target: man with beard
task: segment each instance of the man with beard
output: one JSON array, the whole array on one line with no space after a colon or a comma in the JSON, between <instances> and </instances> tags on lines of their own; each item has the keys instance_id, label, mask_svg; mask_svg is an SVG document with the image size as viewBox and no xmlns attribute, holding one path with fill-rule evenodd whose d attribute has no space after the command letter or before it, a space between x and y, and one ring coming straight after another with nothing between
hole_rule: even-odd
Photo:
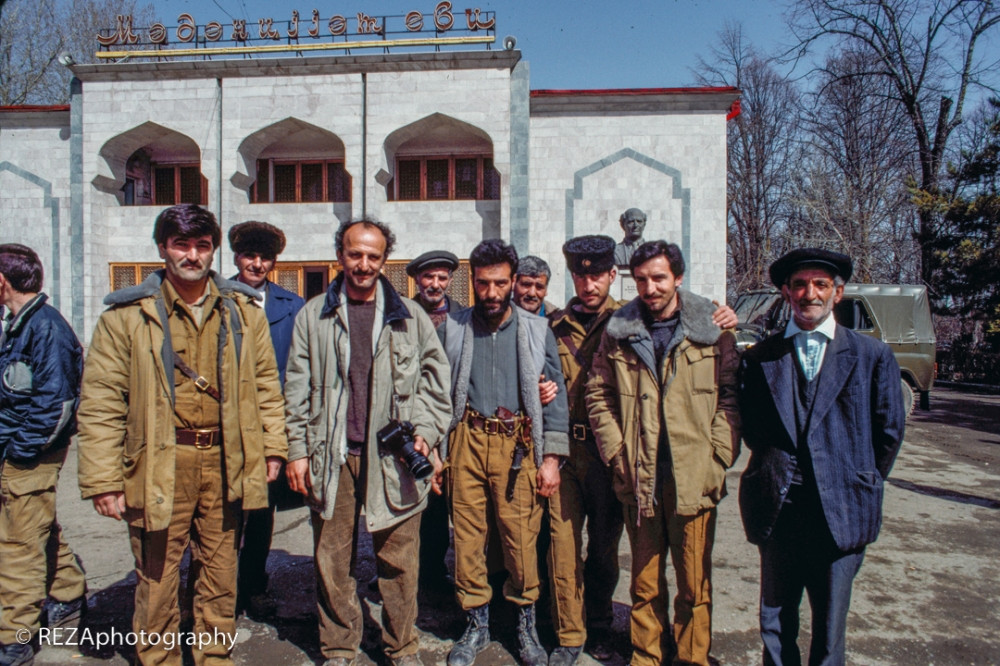
<instances>
[{"instance_id":1,"label":"man with beard","mask_svg":"<svg viewBox=\"0 0 1000 666\"><path fill-rule=\"evenodd\" d=\"M323 296L312 299L297 315L285 385L289 447L288 478L292 489L308 496L312 508L319 623L320 650L328 666L353 665L362 639L363 620L354 567L361 514L372 537L382 604L382 645L388 661L398 666L419 664L416 626L419 528L431 480L414 473L420 471L402 459L403 432L408 432L414 454L433 457L434 468L441 469L436 448L446 432L451 408L448 393L448 364L430 319L418 304L400 296L381 272L396 240L387 226L372 219L343 222L336 233L336 251L342 270Z\"/></svg>"},{"instance_id":2,"label":"man with beard","mask_svg":"<svg viewBox=\"0 0 1000 666\"><path fill-rule=\"evenodd\" d=\"M556 310L555 306L545 300L551 273L549 265L542 259L536 256L529 255L521 258L518 263L518 272L515 278L512 291L514 303L528 312L544 317Z\"/></svg>"},{"instance_id":3,"label":"man with beard","mask_svg":"<svg viewBox=\"0 0 1000 666\"><path fill-rule=\"evenodd\" d=\"M267 276L273 269L278 255L284 250L286 241L284 233L278 228L265 222L248 221L230 227L228 237L238 274L232 278L254 289L260 295L253 302L262 308L267 318L281 382L283 386L288 354L295 317L304 302L302 298L270 281ZM275 507L280 504L284 509L302 505L301 496L289 493L285 474L279 474L279 478L269 484L269 508L247 512L239 561L238 606L246 610L252 618L265 618L273 615L276 609L275 601L268 595L268 579L266 564L272 540Z\"/></svg>"},{"instance_id":4,"label":"man with beard","mask_svg":"<svg viewBox=\"0 0 1000 666\"><path fill-rule=\"evenodd\" d=\"M632 557L631 614L632 665L641 666L668 663L709 666L711 639L711 558L718 504L726 494L725 475L739 454L739 430L735 379L738 358L733 331L720 331L712 319L716 306L706 299L680 289L686 267L678 245L655 240L639 246L629 263L639 296L612 314L604 329L587 383L585 402L601 459L612 468L614 490L623 504ZM672 626L666 574L666 555L669 550L677 584Z\"/></svg>"},{"instance_id":5,"label":"man with beard","mask_svg":"<svg viewBox=\"0 0 1000 666\"><path fill-rule=\"evenodd\" d=\"M257 293L241 283L222 279L209 269L222 234L213 214L194 204L181 204L162 211L152 233L165 266L139 285L114 292L104 300L110 307L99 317L86 360L79 413L79 481L82 497L91 498L98 514L127 521L137 576L133 629L146 637L176 635L179 630L178 584L181 559L190 542L194 581L194 631L212 634L214 642L193 649L195 664L228 663L234 642L237 553L243 511L267 507L267 482L275 480L287 451L281 387L265 314L251 302ZM142 664L181 664L180 644L169 650L144 638L135 648Z\"/></svg>"},{"instance_id":6,"label":"man with beard","mask_svg":"<svg viewBox=\"0 0 1000 666\"><path fill-rule=\"evenodd\" d=\"M883 488L902 442L905 422L898 365L888 344L836 324L832 311L853 271L848 255L808 247L789 252L772 264L769 275L793 313L785 329L747 350L741 359L739 393L744 438L751 455L740 484L740 506L747 539L758 546L761 558L760 631L764 646L762 663L776 666L801 664L797 641L802 590L807 591L813 615L809 665L837 666L845 663L846 624L853 581L862 563L866 546L877 538L880 529Z\"/></svg>"},{"instance_id":7,"label":"man with beard","mask_svg":"<svg viewBox=\"0 0 1000 666\"><path fill-rule=\"evenodd\" d=\"M615 241L607 236L580 236L563 244L563 251L576 293L564 309L550 314L552 329L557 339L568 398L570 421L570 454L562 470L559 490L549 498L552 544L549 554L550 569L554 586L555 620L559 646L550 657L549 666L561 666L575 663L586 641L590 655L599 660L606 660L612 657L610 630L613 619L612 597L619 577L618 546L623 527L622 507L613 490L611 473L601 459L590 423L585 402L586 382L607 321L623 304L608 296L616 275L614 260ZM721 306L712 314L713 322L724 328L735 326L738 320L731 307ZM585 522L587 537L586 557L584 561L583 536Z\"/></svg>"},{"instance_id":8,"label":"man with beard","mask_svg":"<svg viewBox=\"0 0 1000 666\"><path fill-rule=\"evenodd\" d=\"M468 614L468 626L447 657L450 666L468 666L490 642L488 605L491 598L485 551L489 532L498 530L505 563L510 575L504 587L504 596L518 607L518 640L523 664L546 664L548 658L536 635L534 604L539 595L536 547L542 512L539 497L550 497L559 487L559 465L568 452L566 400L555 339L546 320L511 304L510 294L519 263L516 250L499 239L482 241L469 255L476 305L451 315L438 330L451 365L453 409L447 455L456 558L455 577L458 603ZM543 407L537 385L542 374L557 381L556 398ZM488 515L495 515L496 525L488 525Z\"/></svg>"}]
</instances>

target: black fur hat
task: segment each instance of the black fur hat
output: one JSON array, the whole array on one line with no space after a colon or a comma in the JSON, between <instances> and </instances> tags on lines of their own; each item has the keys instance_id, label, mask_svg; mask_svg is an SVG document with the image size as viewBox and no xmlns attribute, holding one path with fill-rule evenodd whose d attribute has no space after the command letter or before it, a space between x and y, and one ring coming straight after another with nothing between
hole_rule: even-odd
<instances>
[{"instance_id":1,"label":"black fur hat","mask_svg":"<svg viewBox=\"0 0 1000 666\"><path fill-rule=\"evenodd\" d=\"M612 238L602 235L587 235L573 238L565 242L563 246L563 253L570 271L578 275L592 275L606 272L614 268L614 252L616 243Z\"/></svg>"},{"instance_id":2,"label":"black fur hat","mask_svg":"<svg viewBox=\"0 0 1000 666\"><path fill-rule=\"evenodd\" d=\"M285 249L286 241L284 233L276 227L268 223L256 221L248 221L235 225L229 229L228 235L230 246L234 254L245 254L256 253L271 259L275 258Z\"/></svg>"}]
</instances>

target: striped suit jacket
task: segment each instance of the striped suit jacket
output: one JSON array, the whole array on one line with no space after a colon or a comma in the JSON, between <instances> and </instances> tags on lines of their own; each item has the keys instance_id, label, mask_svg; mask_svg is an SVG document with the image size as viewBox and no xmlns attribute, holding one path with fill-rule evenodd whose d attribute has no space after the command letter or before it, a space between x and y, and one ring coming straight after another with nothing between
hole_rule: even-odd
<instances>
[{"instance_id":1,"label":"striped suit jacket","mask_svg":"<svg viewBox=\"0 0 1000 666\"><path fill-rule=\"evenodd\" d=\"M833 341L829 341L821 370L808 431L803 437L797 431L795 415L795 378L797 360L791 339L784 339L783 331L748 349L742 357L739 375L739 397L744 440L752 455L741 479L739 498L744 527L749 541L758 545L769 538L791 483L798 446L808 446L824 515L837 547L846 552L873 542L879 534L884 481L894 462L903 438L905 418L898 365L889 346L882 342L838 325Z\"/></svg>"}]
</instances>

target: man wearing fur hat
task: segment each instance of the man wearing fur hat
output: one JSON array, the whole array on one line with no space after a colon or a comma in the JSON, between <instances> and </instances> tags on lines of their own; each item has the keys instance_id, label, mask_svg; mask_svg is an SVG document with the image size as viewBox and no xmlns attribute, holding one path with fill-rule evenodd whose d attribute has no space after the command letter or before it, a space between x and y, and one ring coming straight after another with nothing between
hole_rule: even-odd
<instances>
[{"instance_id":1,"label":"man wearing fur hat","mask_svg":"<svg viewBox=\"0 0 1000 666\"><path fill-rule=\"evenodd\" d=\"M252 288L260 295L254 302L262 307L267 318L281 383L283 384L295 317L305 302L302 298L272 282L267 277L273 269L277 257L284 249L286 242L285 234L278 228L265 222L248 221L233 226L229 231L228 236L238 274L232 278ZM247 512L239 565L239 607L247 610L252 617L260 618L273 615L276 603L267 594L266 562L271 545L275 505L302 505L301 498L288 490L286 476L282 472L275 481L269 484L269 508Z\"/></svg>"},{"instance_id":2,"label":"man wearing fur hat","mask_svg":"<svg viewBox=\"0 0 1000 666\"><path fill-rule=\"evenodd\" d=\"M625 521L632 552L631 616L632 664L644 666L669 662L708 666L711 637L711 558L718 502L726 495L725 473L739 455L739 430L736 393L736 370L739 359L732 330L721 331L712 320L716 307L711 301L680 289L686 267L679 246L660 240L639 245L629 263L639 296L615 312L607 321L586 387L586 405L600 458L612 468L614 490L625 508ZM676 573L677 591L672 625L665 573L668 550Z\"/></svg>"},{"instance_id":3,"label":"man wearing fur hat","mask_svg":"<svg viewBox=\"0 0 1000 666\"><path fill-rule=\"evenodd\" d=\"M574 237L562 246L576 293L565 308L550 314L551 326L557 340L566 387L570 413L570 454L561 470L560 488L549 500L552 541L548 559L554 588L555 626L560 646L550 655L549 666L565 666L576 662L586 640L589 653L597 660L608 660L612 655L610 630L613 619L612 598L619 576L618 547L623 527L622 507L613 490L611 473L601 459L590 423L585 402L585 387L598 346L609 318L625 304L610 297L610 289L616 277L614 240L606 235ZM731 308L722 305L712 314L713 322L724 327L734 326L738 321ZM585 523L587 535L586 559L582 544Z\"/></svg>"}]
</instances>

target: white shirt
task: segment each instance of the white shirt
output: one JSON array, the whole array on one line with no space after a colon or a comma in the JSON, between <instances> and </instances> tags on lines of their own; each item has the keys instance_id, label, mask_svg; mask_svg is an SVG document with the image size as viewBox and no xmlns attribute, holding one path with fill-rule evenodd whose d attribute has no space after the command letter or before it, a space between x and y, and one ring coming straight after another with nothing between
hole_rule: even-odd
<instances>
[{"instance_id":1,"label":"white shirt","mask_svg":"<svg viewBox=\"0 0 1000 666\"><path fill-rule=\"evenodd\" d=\"M836 329L836 322L831 312L818 326L811 331L803 331L792 318L787 324L784 336L786 338L792 337L799 363L808 380L812 380L821 370L828 341L834 340Z\"/></svg>"}]
</instances>

